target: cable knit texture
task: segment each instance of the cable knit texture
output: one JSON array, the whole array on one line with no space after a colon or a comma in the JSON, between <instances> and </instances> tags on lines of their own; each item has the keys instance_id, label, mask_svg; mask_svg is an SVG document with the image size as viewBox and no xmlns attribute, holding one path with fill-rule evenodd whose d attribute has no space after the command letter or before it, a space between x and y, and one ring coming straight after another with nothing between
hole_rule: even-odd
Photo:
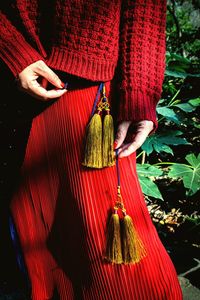
<instances>
[{"instance_id":1,"label":"cable knit texture","mask_svg":"<svg viewBox=\"0 0 200 300\"><path fill-rule=\"evenodd\" d=\"M122 1L118 0L111 1L107 0L96 1L92 0L82 1L69 0L64 1L60 0L51 1L45 0L9 0L1 4L0 19L0 56L8 66L15 76L31 63L41 59L45 61L49 67L94 81L108 81L113 79L115 73L117 73L118 86L120 93L118 120L152 120L156 125L156 105L161 96L165 65L165 37L166 15L166 1L160 0L126 0Z\"/></svg>"}]
</instances>

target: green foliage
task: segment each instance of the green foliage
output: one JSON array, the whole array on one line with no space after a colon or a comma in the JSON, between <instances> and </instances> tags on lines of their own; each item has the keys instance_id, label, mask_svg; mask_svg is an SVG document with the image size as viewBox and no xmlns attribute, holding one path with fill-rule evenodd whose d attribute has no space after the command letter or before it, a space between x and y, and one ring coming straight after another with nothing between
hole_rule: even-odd
<instances>
[{"instance_id":1,"label":"green foliage","mask_svg":"<svg viewBox=\"0 0 200 300\"><path fill-rule=\"evenodd\" d=\"M170 165L170 170L168 174L169 177L174 178L181 178L183 181L184 185L187 190L187 195L190 196L196 193L200 188L200 153L197 157L193 154L188 154L185 159L186 159L189 164L187 165L183 164L179 164L177 163L171 166Z\"/></svg>"},{"instance_id":2,"label":"green foliage","mask_svg":"<svg viewBox=\"0 0 200 300\"><path fill-rule=\"evenodd\" d=\"M170 129L166 130L166 124L167 122L172 125L181 126L182 117L180 116L181 112L188 115L196 110L200 105L200 97L191 99L184 103L181 103L181 100L176 100L174 96L170 102L165 106L165 99L161 99L160 103L157 108L158 115L160 115L158 122L164 124L158 132L148 137L141 148L147 156L155 152L159 154L163 153L174 155L173 148L180 145L191 145L184 136L184 133L180 130L174 130ZM160 165L165 167L165 172L169 178L181 178L186 189L186 195L191 196L199 190L200 184L200 153L197 158L193 153L187 155L185 159L191 164L189 165L169 161L160 163ZM162 196L155 183L151 178L155 179L155 176L161 176L163 172L159 169L160 174L156 173L155 165L147 164L141 164L137 163L137 168L141 185L144 194L155 198L162 199ZM170 166L166 170L166 165ZM176 91L176 96L179 94ZM193 126L196 124L193 121Z\"/></svg>"},{"instance_id":3,"label":"green foliage","mask_svg":"<svg viewBox=\"0 0 200 300\"><path fill-rule=\"evenodd\" d=\"M195 73L196 65L191 59L186 58L181 55L175 53L171 53L167 51L166 54L166 66L165 75L170 76L172 76L176 78L197 77L200 77L200 73Z\"/></svg>"},{"instance_id":4,"label":"green foliage","mask_svg":"<svg viewBox=\"0 0 200 300\"><path fill-rule=\"evenodd\" d=\"M200 190L200 155L195 149L192 136L188 132L194 133L194 139L199 140L199 133L196 132L200 127L199 113L200 105L200 94L192 96L185 96L185 91L189 92L193 88L192 83L200 79L200 63L199 59L200 49L200 37L199 33L200 25L199 19L200 15L200 9L189 1L168 1L167 24L167 42L165 78L163 84L163 92L162 97L157 106L158 123L159 125L157 131L153 135L149 136L141 148L141 152L137 155L137 170L143 193L147 196L163 200L163 196L158 187L157 178L168 178L169 182L174 180L178 182L182 181L186 196L192 196ZM171 160L177 152L176 147L180 147L181 144L184 148L184 153L179 152L178 162ZM139 164L139 159L142 154L142 160ZM186 159L188 164L184 163Z\"/></svg>"},{"instance_id":5,"label":"green foliage","mask_svg":"<svg viewBox=\"0 0 200 300\"><path fill-rule=\"evenodd\" d=\"M147 139L143 145L142 146L142 151L143 149L146 153L148 155L155 151L158 153L163 152L169 153L173 155L173 150L167 145L184 145L191 144L184 138L179 136L183 134L181 131L168 131L159 134L155 133L155 134L147 138Z\"/></svg>"},{"instance_id":6,"label":"green foliage","mask_svg":"<svg viewBox=\"0 0 200 300\"><path fill-rule=\"evenodd\" d=\"M175 102L178 104L174 104L174 106L179 108L185 112L191 112L195 111L198 106L200 106L200 97L197 98L193 99L192 99L185 103L181 103L180 104L181 100L176 100L179 102Z\"/></svg>"},{"instance_id":7,"label":"green foliage","mask_svg":"<svg viewBox=\"0 0 200 300\"><path fill-rule=\"evenodd\" d=\"M176 122L174 123L179 124L180 122L180 121L177 114L175 113L173 109L170 108L170 106L162 106L164 107L158 106L157 109L157 113L161 115L171 121Z\"/></svg>"},{"instance_id":8,"label":"green foliage","mask_svg":"<svg viewBox=\"0 0 200 300\"><path fill-rule=\"evenodd\" d=\"M199 37L200 21L199 23L200 16L200 12L199 5L194 3L196 1L176 1L168 0L167 21L167 46L170 52L175 52L185 57L190 58L194 61L198 59L200 52L200 41Z\"/></svg>"},{"instance_id":9,"label":"green foliage","mask_svg":"<svg viewBox=\"0 0 200 300\"><path fill-rule=\"evenodd\" d=\"M137 171L141 186L142 190L145 195L153 197L159 199L163 200L163 198L157 186L154 182L156 176L161 176L163 173L163 171L158 167L153 166L149 164L137 164Z\"/></svg>"}]
</instances>

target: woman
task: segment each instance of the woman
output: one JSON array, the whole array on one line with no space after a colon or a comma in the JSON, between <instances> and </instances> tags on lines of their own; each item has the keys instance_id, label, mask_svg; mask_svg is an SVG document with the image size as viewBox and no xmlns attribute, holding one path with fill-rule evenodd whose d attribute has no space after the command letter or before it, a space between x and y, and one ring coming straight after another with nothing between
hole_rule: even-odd
<instances>
[{"instance_id":1,"label":"woman","mask_svg":"<svg viewBox=\"0 0 200 300\"><path fill-rule=\"evenodd\" d=\"M51 299L56 288L61 299L138 300L181 300L182 296L175 269L155 230L146 207L136 173L135 163L136 159L135 153L150 133L156 129L156 105L160 97L164 78L166 3L158 0L114 1L77 1L73 0L37 1L14 0L2 5L0 24L0 56L17 80L19 88L32 97L49 103L44 111L34 117L21 172L21 181L12 198L11 210L19 236L32 287L32 300ZM118 153L122 192L128 214L131 215L145 253L137 263L127 264L110 263L101 258L105 248L105 237L107 216L115 201L117 180L115 165L98 169L83 166L84 143L86 130L100 83L104 83L115 124L116 132L114 146ZM67 81L69 89L64 88ZM134 135L131 127L135 128Z\"/></svg>"}]
</instances>

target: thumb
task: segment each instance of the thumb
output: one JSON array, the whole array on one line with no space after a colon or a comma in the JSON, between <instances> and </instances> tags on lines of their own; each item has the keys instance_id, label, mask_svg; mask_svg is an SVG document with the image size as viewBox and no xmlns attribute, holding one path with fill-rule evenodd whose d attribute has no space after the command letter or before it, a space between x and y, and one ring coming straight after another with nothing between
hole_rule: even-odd
<instances>
[{"instance_id":1,"label":"thumb","mask_svg":"<svg viewBox=\"0 0 200 300\"><path fill-rule=\"evenodd\" d=\"M114 145L114 147L115 149L120 147L124 141L126 137L128 129L131 123L130 121L124 121L120 123L118 127L115 140Z\"/></svg>"}]
</instances>

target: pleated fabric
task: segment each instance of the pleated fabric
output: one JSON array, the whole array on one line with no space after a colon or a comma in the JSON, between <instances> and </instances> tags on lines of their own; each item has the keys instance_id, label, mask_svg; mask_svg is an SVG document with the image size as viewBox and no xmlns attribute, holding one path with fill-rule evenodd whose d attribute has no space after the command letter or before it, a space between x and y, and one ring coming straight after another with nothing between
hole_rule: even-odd
<instances>
[{"instance_id":1,"label":"pleated fabric","mask_svg":"<svg viewBox=\"0 0 200 300\"><path fill-rule=\"evenodd\" d=\"M24 161L21 172L21 180L11 202L11 210L20 240L32 288L32 300L44 300L51 299L56 288L61 300L182 300L182 293L174 266L168 254L162 244L148 212L136 173L136 159L135 154L119 160L119 166L121 173L121 188L128 214L132 216L136 228L141 237L148 255L139 263L131 265L114 265L106 263L102 259L105 246L105 236L107 220L116 198L117 179L115 166L99 170L89 169L81 165L83 157L85 134L86 127L91 113L98 86L94 85L88 87L72 90L68 92L34 119L28 142ZM106 83L107 90L110 90L110 83Z\"/></svg>"}]
</instances>

